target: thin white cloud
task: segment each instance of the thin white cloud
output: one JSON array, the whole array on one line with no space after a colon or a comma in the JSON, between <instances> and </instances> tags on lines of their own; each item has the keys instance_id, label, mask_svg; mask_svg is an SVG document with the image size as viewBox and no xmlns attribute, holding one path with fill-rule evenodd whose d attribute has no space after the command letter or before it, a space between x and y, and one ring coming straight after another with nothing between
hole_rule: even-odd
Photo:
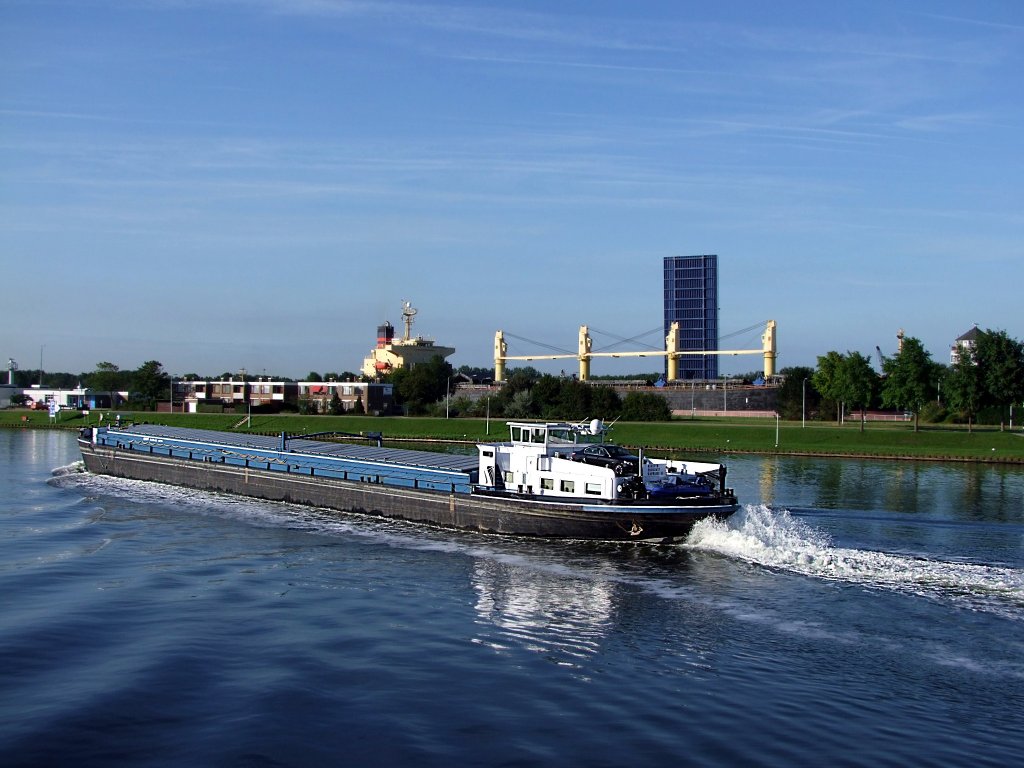
<instances>
[{"instance_id":1,"label":"thin white cloud","mask_svg":"<svg viewBox=\"0 0 1024 768\"><path fill-rule=\"evenodd\" d=\"M929 114L908 116L899 120L894 124L899 128L911 131L916 131L932 133L945 132L962 129L966 127L974 127L989 122L986 116L981 114L964 112L960 113Z\"/></svg>"},{"instance_id":2,"label":"thin white cloud","mask_svg":"<svg viewBox=\"0 0 1024 768\"><path fill-rule=\"evenodd\" d=\"M924 13L920 16L946 22L950 22L958 27L962 25L971 25L986 28L1020 33L1024 33L1024 24L986 19L928 13Z\"/></svg>"},{"instance_id":3,"label":"thin white cloud","mask_svg":"<svg viewBox=\"0 0 1024 768\"><path fill-rule=\"evenodd\" d=\"M16 109L0 109L0 116L15 118L40 118L50 120L58 119L63 120L111 121L118 119L108 115L84 113L78 112L67 112L40 110Z\"/></svg>"}]
</instances>

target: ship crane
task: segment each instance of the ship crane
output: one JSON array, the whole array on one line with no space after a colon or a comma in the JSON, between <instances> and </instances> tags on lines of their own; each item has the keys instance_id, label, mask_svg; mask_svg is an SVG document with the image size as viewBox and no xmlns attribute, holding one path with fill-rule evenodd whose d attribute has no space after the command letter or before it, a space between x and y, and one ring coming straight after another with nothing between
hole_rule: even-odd
<instances>
[{"instance_id":1,"label":"ship crane","mask_svg":"<svg viewBox=\"0 0 1024 768\"><path fill-rule=\"evenodd\" d=\"M577 354L540 354L516 356L508 355L503 330L496 331L494 342L495 382L504 381L505 362L511 360L533 361L538 360L577 359L579 363L579 380L584 381L589 380L591 359L597 357L636 357L659 356L668 357L668 381L679 380L679 359L685 355L733 355L760 354L764 359L764 374L767 379L775 374L776 346L776 321L768 320L762 338L762 348L741 350L679 350L680 327L678 322L672 322L664 351L658 350L607 352L593 352L588 326L582 324L579 329Z\"/></svg>"}]
</instances>

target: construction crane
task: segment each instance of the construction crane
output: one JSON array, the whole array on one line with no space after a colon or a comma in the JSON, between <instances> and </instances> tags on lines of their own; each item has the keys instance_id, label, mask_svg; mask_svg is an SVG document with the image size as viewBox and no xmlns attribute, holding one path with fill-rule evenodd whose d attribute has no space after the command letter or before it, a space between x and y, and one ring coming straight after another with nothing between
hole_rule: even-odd
<instances>
[{"instance_id":1,"label":"construction crane","mask_svg":"<svg viewBox=\"0 0 1024 768\"><path fill-rule=\"evenodd\" d=\"M511 360L531 361L536 360L577 359L579 363L579 380L584 381L589 380L591 359L597 357L634 357L663 356L668 358L668 381L679 379L679 358L685 355L729 355L762 354L764 359L764 374L766 378L775 375L775 362L777 353L775 331L777 323L768 319L762 339L762 349L730 350L679 350L680 327L678 322L672 322L666 341L665 351L649 350L633 352L593 352L588 326L584 325L579 326L578 349L577 354L538 354L509 357L503 331L497 330L494 340L495 382L504 381L505 362Z\"/></svg>"}]
</instances>

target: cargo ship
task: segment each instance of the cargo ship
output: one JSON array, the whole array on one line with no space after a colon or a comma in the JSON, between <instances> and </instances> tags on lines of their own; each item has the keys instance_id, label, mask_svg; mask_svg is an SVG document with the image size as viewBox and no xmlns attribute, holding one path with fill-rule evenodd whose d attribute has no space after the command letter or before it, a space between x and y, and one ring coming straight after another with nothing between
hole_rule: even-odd
<instances>
[{"instance_id":1,"label":"cargo ship","mask_svg":"<svg viewBox=\"0 0 1024 768\"><path fill-rule=\"evenodd\" d=\"M576 424L561 422L508 422L509 441L477 444L475 455L443 453L328 440L329 434L264 436L152 425L84 428L78 442L88 472L231 494L486 533L552 538L670 543L683 540L697 521L710 517L726 518L739 508L734 491L726 486L726 468L723 464L653 458L634 454L606 440L606 425L598 420Z\"/></svg>"}]
</instances>

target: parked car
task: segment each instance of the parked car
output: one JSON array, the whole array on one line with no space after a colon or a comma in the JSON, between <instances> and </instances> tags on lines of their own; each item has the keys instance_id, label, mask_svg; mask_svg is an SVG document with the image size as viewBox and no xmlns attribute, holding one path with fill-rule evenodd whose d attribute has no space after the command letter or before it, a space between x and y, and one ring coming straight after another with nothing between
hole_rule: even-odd
<instances>
[{"instance_id":1,"label":"parked car","mask_svg":"<svg viewBox=\"0 0 1024 768\"><path fill-rule=\"evenodd\" d=\"M606 444L594 444L575 451L569 456L571 460L589 464L608 467L613 469L617 475L627 474L635 474L639 472L639 458L621 446Z\"/></svg>"}]
</instances>

